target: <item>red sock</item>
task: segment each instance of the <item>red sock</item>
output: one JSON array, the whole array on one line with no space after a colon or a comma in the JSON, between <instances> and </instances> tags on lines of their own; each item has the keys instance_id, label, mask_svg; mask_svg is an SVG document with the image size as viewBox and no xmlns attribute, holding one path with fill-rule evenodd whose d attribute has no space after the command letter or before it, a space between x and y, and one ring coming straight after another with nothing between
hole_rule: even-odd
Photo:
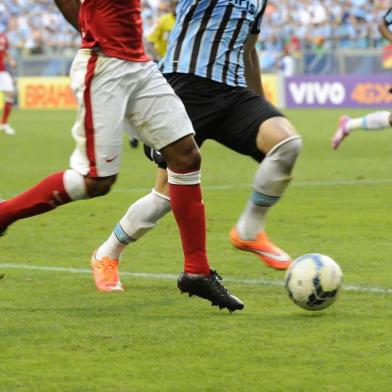
<instances>
[{"instance_id":1,"label":"red sock","mask_svg":"<svg viewBox=\"0 0 392 392\"><path fill-rule=\"evenodd\" d=\"M185 261L184 272L194 274L202 274L207 276L211 273L206 253L206 233L205 210L201 195L200 184L194 185L179 185L169 184L169 188L171 205L180 233Z\"/></svg>"},{"instance_id":2,"label":"red sock","mask_svg":"<svg viewBox=\"0 0 392 392\"><path fill-rule=\"evenodd\" d=\"M4 103L2 119L2 124L6 124L8 122L8 118L11 112L13 104L10 102L6 102Z\"/></svg>"},{"instance_id":3,"label":"red sock","mask_svg":"<svg viewBox=\"0 0 392 392\"><path fill-rule=\"evenodd\" d=\"M71 200L64 188L63 179L64 172L58 172L47 177L33 187L18 195L1 203L0 204L0 228L5 228L12 223L20 219L44 213L53 209L62 204L70 202Z\"/></svg>"}]
</instances>

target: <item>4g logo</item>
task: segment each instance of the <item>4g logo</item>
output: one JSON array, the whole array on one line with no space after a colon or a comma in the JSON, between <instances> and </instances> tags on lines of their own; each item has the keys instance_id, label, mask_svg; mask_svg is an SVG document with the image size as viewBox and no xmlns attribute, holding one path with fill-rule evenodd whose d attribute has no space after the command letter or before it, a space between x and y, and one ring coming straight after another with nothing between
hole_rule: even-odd
<instances>
[{"instance_id":1,"label":"4g logo","mask_svg":"<svg viewBox=\"0 0 392 392\"><path fill-rule=\"evenodd\" d=\"M352 91L351 98L355 101L361 104L388 104L392 103L392 96L389 92L390 84L374 83L358 83Z\"/></svg>"}]
</instances>

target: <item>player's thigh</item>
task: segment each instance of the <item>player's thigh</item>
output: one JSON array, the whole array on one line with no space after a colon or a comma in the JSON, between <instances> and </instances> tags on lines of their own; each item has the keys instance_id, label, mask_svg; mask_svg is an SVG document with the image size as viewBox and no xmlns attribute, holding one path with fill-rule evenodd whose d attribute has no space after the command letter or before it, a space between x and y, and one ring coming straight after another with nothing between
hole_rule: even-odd
<instances>
[{"instance_id":1,"label":"player's thigh","mask_svg":"<svg viewBox=\"0 0 392 392\"><path fill-rule=\"evenodd\" d=\"M238 95L235 93L231 93L230 98L231 103L226 109L226 115L222 120L213 138L220 143L232 150L244 155L249 156L260 162L264 158L264 154L258 149L256 141L261 121L260 112L255 109L255 105L249 105L243 94Z\"/></svg>"},{"instance_id":2,"label":"player's thigh","mask_svg":"<svg viewBox=\"0 0 392 392\"><path fill-rule=\"evenodd\" d=\"M268 119L260 124L256 140L257 147L264 153L267 153L273 147L288 138L297 134L297 133L294 127L286 117L277 116Z\"/></svg>"},{"instance_id":3,"label":"player's thigh","mask_svg":"<svg viewBox=\"0 0 392 392\"><path fill-rule=\"evenodd\" d=\"M77 55L71 69L71 84L77 98L79 106L76 119L72 131L77 146L71 158L71 167L83 174L93 177L103 177L115 175L119 170L122 145L122 132L124 128L124 118L129 92L125 85L124 81L127 75L126 70L126 63L120 60L94 54L87 50L80 50Z\"/></svg>"},{"instance_id":4,"label":"player's thigh","mask_svg":"<svg viewBox=\"0 0 392 392\"><path fill-rule=\"evenodd\" d=\"M149 62L144 64L143 72L140 73L140 88L130 97L126 111L126 117L129 123L133 127L133 132L139 140L157 150L160 150L187 135L194 133L192 124L187 114L183 104L166 80L158 70L153 62Z\"/></svg>"},{"instance_id":5,"label":"player's thigh","mask_svg":"<svg viewBox=\"0 0 392 392\"><path fill-rule=\"evenodd\" d=\"M284 124L289 123L282 113L264 98L246 89L233 93L235 94L229 98L234 102L232 110L230 110L222 123L217 141L242 154L250 156L259 161L263 159L265 154L268 150L262 148L265 136L269 144L273 138L281 139L284 133L279 125L276 129L268 127L267 132L260 132L264 129L264 125L269 123L274 124Z\"/></svg>"}]
</instances>

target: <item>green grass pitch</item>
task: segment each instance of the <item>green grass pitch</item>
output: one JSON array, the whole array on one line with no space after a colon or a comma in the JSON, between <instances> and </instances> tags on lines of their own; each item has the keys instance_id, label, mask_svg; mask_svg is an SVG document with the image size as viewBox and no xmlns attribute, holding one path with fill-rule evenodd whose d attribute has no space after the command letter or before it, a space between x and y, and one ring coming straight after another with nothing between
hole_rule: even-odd
<instances>
[{"instance_id":1,"label":"green grass pitch","mask_svg":"<svg viewBox=\"0 0 392 392\"><path fill-rule=\"evenodd\" d=\"M324 253L334 258L344 270L345 288L335 305L325 311L312 313L302 310L291 303L281 285L285 273L265 268L254 255L235 250L228 242L228 233L246 203L256 166L250 159L235 154L212 142L203 146L203 184L208 223L208 250L211 263L224 277L226 286L245 302L245 310L231 314L212 307L204 300L179 295L174 276L182 270L182 258L177 230L171 215L164 218L155 230L126 250L121 267L126 293L105 294L96 292L88 269L91 252L110 232L129 204L150 190L154 182L154 166L144 158L141 148L132 151L125 142L121 174L111 193L104 198L70 204L48 214L17 222L0 241L0 273L7 273L0 283L0 392L175 391L390 391L392 373L391 334L392 306L391 238L392 226L392 132L356 132L336 151L330 150L330 140L341 112L336 110L293 110L285 112L304 138L304 148L295 170L295 178L281 202L270 213L267 228L271 238L294 257L311 252ZM48 174L66 168L73 145L69 130L75 113L66 111L14 111L12 121L18 133L13 137L0 136L0 197L7 198L27 188ZM349 112L355 116L366 112L358 110Z\"/></svg>"}]
</instances>

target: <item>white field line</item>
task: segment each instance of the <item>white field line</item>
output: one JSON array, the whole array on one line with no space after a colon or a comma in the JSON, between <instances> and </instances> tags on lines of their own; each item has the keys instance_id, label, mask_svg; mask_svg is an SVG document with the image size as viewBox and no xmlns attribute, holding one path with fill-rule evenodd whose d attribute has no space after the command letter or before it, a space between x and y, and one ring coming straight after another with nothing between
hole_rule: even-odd
<instances>
[{"instance_id":1,"label":"white field line","mask_svg":"<svg viewBox=\"0 0 392 392\"><path fill-rule=\"evenodd\" d=\"M313 180L295 181L289 186L294 187L325 186L340 186L363 185L377 185L392 184L392 179L339 179L331 180ZM201 184L204 191L247 189L251 188L251 183L245 184L229 184L205 185ZM139 193L150 192L153 185L148 188L147 187L123 189L114 187L111 193ZM16 193L5 193L0 195L0 200L16 196Z\"/></svg>"},{"instance_id":2,"label":"white field line","mask_svg":"<svg viewBox=\"0 0 392 392\"><path fill-rule=\"evenodd\" d=\"M90 274L92 270L81 268L73 268L61 267L43 266L9 263L0 263L0 269L14 269L29 270L47 272L59 272L79 274ZM224 278L224 281L239 284L253 286L261 285L266 286L282 287L284 285L283 280L263 279L265 278L250 279ZM134 272L121 271L121 276L129 276L135 278L140 278L164 281L175 281L178 275L166 273L156 273ZM364 293L381 294L388 295L392 294L392 288L388 288L373 286L368 286L356 284L345 284L343 288L346 291Z\"/></svg>"},{"instance_id":3,"label":"white field line","mask_svg":"<svg viewBox=\"0 0 392 392\"><path fill-rule=\"evenodd\" d=\"M380 179L376 180L368 179L340 179L342 180L334 179L330 180L315 180L295 181L289 186L297 187L320 186L339 186L362 185L375 185L392 184L392 179ZM245 184L230 184L202 185L203 190L210 191L219 190L242 189L247 189L251 187L251 183ZM149 192L152 188L140 188L120 189L113 188L113 192L118 193L126 193L145 192Z\"/></svg>"}]
</instances>

